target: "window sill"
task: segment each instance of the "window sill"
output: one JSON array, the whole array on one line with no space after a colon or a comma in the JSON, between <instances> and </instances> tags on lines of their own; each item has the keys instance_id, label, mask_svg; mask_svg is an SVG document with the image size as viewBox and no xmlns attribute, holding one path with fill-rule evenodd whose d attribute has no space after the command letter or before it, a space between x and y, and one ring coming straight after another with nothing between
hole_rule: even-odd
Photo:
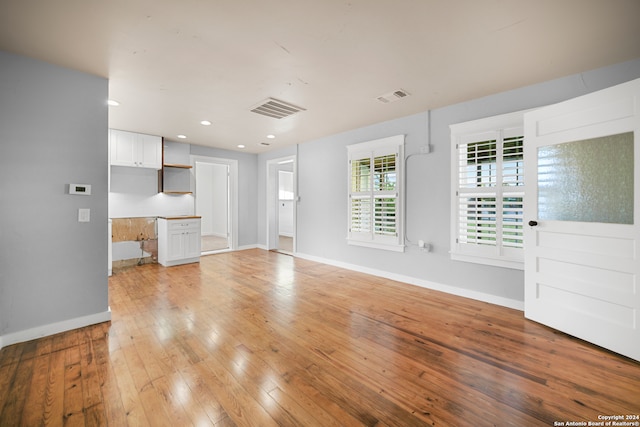
<instances>
[{"instance_id":1,"label":"window sill","mask_svg":"<svg viewBox=\"0 0 640 427\"><path fill-rule=\"evenodd\" d=\"M520 270L524 270L524 262L521 260L509 258L496 258L481 256L463 254L451 252L450 255L452 260L456 261L460 261L506 268Z\"/></svg>"},{"instance_id":2,"label":"window sill","mask_svg":"<svg viewBox=\"0 0 640 427\"><path fill-rule=\"evenodd\" d=\"M385 250L397 252L405 252L405 246L396 244L386 244L369 241L347 240L348 245L358 246Z\"/></svg>"}]
</instances>

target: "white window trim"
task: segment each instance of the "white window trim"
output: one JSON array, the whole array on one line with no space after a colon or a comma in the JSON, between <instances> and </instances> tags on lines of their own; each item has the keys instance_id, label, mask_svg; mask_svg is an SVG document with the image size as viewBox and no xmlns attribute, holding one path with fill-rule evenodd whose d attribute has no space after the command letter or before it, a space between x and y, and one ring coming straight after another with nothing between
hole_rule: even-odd
<instances>
[{"instance_id":1,"label":"white window trim","mask_svg":"<svg viewBox=\"0 0 640 427\"><path fill-rule=\"evenodd\" d=\"M348 170L347 183L348 192L347 208L348 214L347 227L347 244L352 245L401 252L405 251L404 238L404 149L405 135L396 135L390 137L354 144L347 146L348 156L347 166ZM363 153L372 157L387 154L396 153L397 157L396 166L396 225L397 237L391 242L388 236L379 237L372 232L365 236L351 233L351 160L364 154Z\"/></svg>"},{"instance_id":2,"label":"white window trim","mask_svg":"<svg viewBox=\"0 0 640 427\"><path fill-rule=\"evenodd\" d=\"M524 136L524 111L515 112L462 123L450 125L451 135L451 187L452 191L451 202L451 248L450 255L453 260L476 263L513 269L524 270L524 248L507 248L500 245L493 246L469 245L459 243L459 209L458 192L460 188L459 178L458 145L472 136L484 133L499 132L506 129L521 128ZM518 187L518 192L526 193L526 187ZM492 194L498 192L502 195L502 187L498 187ZM490 196L489 191L486 195Z\"/></svg>"}]
</instances>

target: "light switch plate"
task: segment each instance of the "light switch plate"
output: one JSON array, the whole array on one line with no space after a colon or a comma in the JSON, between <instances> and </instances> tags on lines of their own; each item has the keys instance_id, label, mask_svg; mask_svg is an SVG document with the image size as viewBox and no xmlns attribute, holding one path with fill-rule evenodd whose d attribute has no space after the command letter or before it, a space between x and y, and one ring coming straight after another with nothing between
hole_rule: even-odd
<instances>
[{"instance_id":1,"label":"light switch plate","mask_svg":"<svg viewBox=\"0 0 640 427\"><path fill-rule=\"evenodd\" d=\"M80 208L78 211L78 222L90 222L90 209L86 208Z\"/></svg>"}]
</instances>

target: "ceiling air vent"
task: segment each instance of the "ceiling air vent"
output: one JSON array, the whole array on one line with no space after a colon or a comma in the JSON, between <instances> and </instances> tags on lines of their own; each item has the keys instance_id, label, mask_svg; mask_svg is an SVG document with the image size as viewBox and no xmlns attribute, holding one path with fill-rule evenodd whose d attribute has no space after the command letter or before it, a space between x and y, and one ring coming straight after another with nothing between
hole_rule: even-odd
<instances>
[{"instance_id":1,"label":"ceiling air vent","mask_svg":"<svg viewBox=\"0 0 640 427\"><path fill-rule=\"evenodd\" d=\"M378 100L383 103L388 103L393 102L408 96L410 95L408 92L402 89L399 89L394 91L377 97L377 101Z\"/></svg>"},{"instance_id":2,"label":"ceiling air vent","mask_svg":"<svg viewBox=\"0 0 640 427\"><path fill-rule=\"evenodd\" d=\"M251 109L252 112L274 118L279 119L290 116L301 111L305 111L305 109L273 98L268 98L268 99L259 104Z\"/></svg>"}]
</instances>

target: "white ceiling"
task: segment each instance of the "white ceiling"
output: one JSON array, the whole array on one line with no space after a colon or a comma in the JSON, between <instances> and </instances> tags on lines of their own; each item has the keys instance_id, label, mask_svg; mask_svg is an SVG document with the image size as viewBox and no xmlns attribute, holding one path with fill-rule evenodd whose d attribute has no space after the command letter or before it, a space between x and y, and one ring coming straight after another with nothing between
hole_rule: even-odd
<instances>
[{"instance_id":1,"label":"white ceiling","mask_svg":"<svg viewBox=\"0 0 640 427\"><path fill-rule=\"evenodd\" d=\"M184 142L235 150L243 143L247 152L261 152L379 122L640 57L640 0L123 0L0 0L0 49L109 78L109 96L122 104L110 108L109 127L164 136L175 141L178 134L188 135ZM251 113L250 109L270 96L307 109L302 113L279 120ZM375 98L401 88L412 95L385 105ZM204 118L214 123L206 127L199 124ZM266 140L266 134L276 134L276 139Z\"/></svg>"}]
</instances>

